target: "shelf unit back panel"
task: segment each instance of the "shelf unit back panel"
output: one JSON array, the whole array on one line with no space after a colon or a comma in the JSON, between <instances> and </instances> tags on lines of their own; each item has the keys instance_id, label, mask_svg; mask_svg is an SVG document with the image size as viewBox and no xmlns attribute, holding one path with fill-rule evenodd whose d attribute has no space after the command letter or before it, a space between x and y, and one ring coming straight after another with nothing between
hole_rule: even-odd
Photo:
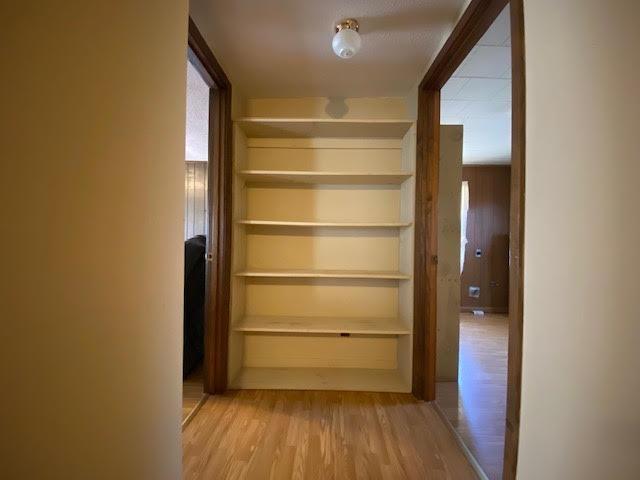
<instances>
[{"instance_id":1,"label":"shelf unit back panel","mask_svg":"<svg viewBox=\"0 0 640 480\"><path fill-rule=\"evenodd\" d=\"M398 314L398 282L379 280L330 280L318 279L301 281L297 279L247 279L245 284L246 292L246 303L245 314L249 316L297 316L320 317L356 317L395 318Z\"/></svg>"},{"instance_id":2,"label":"shelf unit back panel","mask_svg":"<svg viewBox=\"0 0 640 480\"><path fill-rule=\"evenodd\" d=\"M287 186L280 185L271 187L258 186L247 188L247 218L258 220L323 221L396 222L400 221L400 189L391 185L377 185L362 187L346 185L303 185Z\"/></svg>"},{"instance_id":3,"label":"shelf unit back panel","mask_svg":"<svg viewBox=\"0 0 640 480\"><path fill-rule=\"evenodd\" d=\"M258 146L248 148L248 155L247 168L251 170L292 170L325 171L374 172L399 171L401 166L401 149L398 141L395 148L374 148L362 141L355 143L343 139L340 143L336 140L331 144L331 148L287 147L275 147ZM343 147L339 149L341 142Z\"/></svg>"},{"instance_id":4,"label":"shelf unit back panel","mask_svg":"<svg viewBox=\"0 0 640 480\"><path fill-rule=\"evenodd\" d=\"M321 236L312 230L298 229L282 229L267 231L251 228L247 234L247 268L270 269L366 270L395 271L399 269L399 240L397 231L373 230L369 232L339 231L326 231Z\"/></svg>"},{"instance_id":5,"label":"shelf unit back panel","mask_svg":"<svg viewBox=\"0 0 640 480\"><path fill-rule=\"evenodd\" d=\"M244 347L245 353L244 363L245 367L275 368L280 367L307 368L315 367L330 368L356 368L397 369L397 339L393 337L374 337L358 336L342 337L338 335L246 334Z\"/></svg>"}]
</instances>

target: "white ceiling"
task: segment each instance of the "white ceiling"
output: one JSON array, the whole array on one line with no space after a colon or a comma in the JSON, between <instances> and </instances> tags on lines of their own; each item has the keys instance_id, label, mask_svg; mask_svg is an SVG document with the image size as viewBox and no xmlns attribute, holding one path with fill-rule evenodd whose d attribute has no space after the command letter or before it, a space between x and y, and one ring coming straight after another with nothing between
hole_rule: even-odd
<instances>
[{"instance_id":1,"label":"white ceiling","mask_svg":"<svg viewBox=\"0 0 640 480\"><path fill-rule=\"evenodd\" d=\"M209 89L207 85L200 75L190 62L187 62L187 91L186 124L185 160L207 161L208 157L208 121Z\"/></svg>"},{"instance_id":2,"label":"white ceiling","mask_svg":"<svg viewBox=\"0 0 640 480\"><path fill-rule=\"evenodd\" d=\"M511 74L509 6L507 6L487 32L473 49L442 90L441 103L441 124L462 124L464 128L463 153L463 164L510 163L511 151Z\"/></svg>"},{"instance_id":3,"label":"white ceiling","mask_svg":"<svg viewBox=\"0 0 640 480\"><path fill-rule=\"evenodd\" d=\"M449 34L468 0L192 0L190 6L191 13L235 87L248 97L292 97L315 96L338 97L401 96L408 93ZM353 58L346 61L333 55L331 45L334 24L338 21L349 16L358 20L363 43L361 51Z\"/></svg>"}]
</instances>

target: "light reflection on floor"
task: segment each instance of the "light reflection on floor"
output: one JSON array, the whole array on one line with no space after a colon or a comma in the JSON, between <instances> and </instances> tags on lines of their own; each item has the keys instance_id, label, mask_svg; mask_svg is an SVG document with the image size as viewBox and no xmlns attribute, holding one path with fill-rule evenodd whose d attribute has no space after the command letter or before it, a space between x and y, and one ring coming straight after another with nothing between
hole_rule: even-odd
<instances>
[{"instance_id":1,"label":"light reflection on floor","mask_svg":"<svg viewBox=\"0 0 640 480\"><path fill-rule=\"evenodd\" d=\"M459 383L451 382L438 383L436 389L436 401L459 434L490 480L501 480L504 443L504 434L506 399L508 323L506 315L494 315L476 316L469 314L461 314L460 335Z\"/></svg>"}]
</instances>

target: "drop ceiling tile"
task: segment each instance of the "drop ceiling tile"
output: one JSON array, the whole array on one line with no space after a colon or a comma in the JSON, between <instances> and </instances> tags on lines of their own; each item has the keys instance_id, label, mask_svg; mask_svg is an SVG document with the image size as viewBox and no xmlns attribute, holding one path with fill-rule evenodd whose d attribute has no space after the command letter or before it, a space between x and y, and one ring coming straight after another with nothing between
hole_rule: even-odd
<instances>
[{"instance_id":1,"label":"drop ceiling tile","mask_svg":"<svg viewBox=\"0 0 640 480\"><path fill-rule=\"evenodd\" d=\"M510 36L510 9L508 4L499 15L494 22L483 36L478 42L478 45L495 45L497 46L504 45L505 40Z\"/></svg>"},{"instance_id":2,"label":"drop ceiling tile","mask_svg":"<svg viewBox=\"0 0 640 480\"><path fill-rule=\"evenodd\" d=\"M460 114L465 118L465 124L467 119L475 117L486 117L496 115L500 115L509 116L511 113L511 102L501 101L473 101L475 102L470 102Z\"/></svg>"},{"instance_id":3,"label":"drop ceiling tile","mask_svg":"<svg viewBox=\"0 0 640 480\"><path fill-rule=\"evenodd\" d=\"M511 52L509 47L501 46L484 46L476 45L454 74L454 76L459 77L499 78L511 65L510 56Z\"/></svg>"},{"instance_id":4,"label":"drop ceiling tile","mask_svg":"<svg viewBox=\"0 0 640 480\"><path fill-rule=\"evenodd\" d=\"M488 78L470 78L457 95L457 100L464 100L477 101L490 100L511 83L508 79Z\"/></svg>"},{"instance_id":5,"label":"drop ceiling tile","mask_svg":"<svg viewBox=\"0 0 640 480\"><path fill-rule=\"evenodd\" d=\"M503 73L500 78L511 79L512 77L512 70L510 65Z\"/></svg>"},{"instance_id":6,"label":"drop ceiling tile","mask_svg":"<svg viewBox=\"0 0 640 480\"><path fill-rule=\"evenodd\" d=\"M512 99L511 92L512 94L511 83L510 81L509 84L495 95L491 100L496 101L512 102L511 101Z\"/></svg>"},{"instance_id":7,"label":"drop ceiling tile","mask_svg":"<svg viewBox=\"0 0 640 480\"><path fill-rule=\"evenodd\" d=\"M468 101L448 100L443 100L440 107L441 117L460 117L461 112L465 110L469 103Z\"/></svg>"},{"instance_id":8,"label":"drop ceiling tile","mask_svg":"<svg viewBox=\"0 0 640 480\"><path fill-rule=\"evenodd\" d=\"M444 100L453 100L457 99L457 94L461 89L469 80L464 78L451 77L446 83L441 90L441 98Z\"/></svg>"}]
</instances>

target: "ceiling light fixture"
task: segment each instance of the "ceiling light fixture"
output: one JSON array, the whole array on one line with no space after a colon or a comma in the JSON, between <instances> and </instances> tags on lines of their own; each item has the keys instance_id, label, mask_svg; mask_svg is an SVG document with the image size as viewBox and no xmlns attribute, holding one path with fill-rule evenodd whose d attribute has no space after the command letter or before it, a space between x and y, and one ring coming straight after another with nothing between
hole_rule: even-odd
<instances>
[{"instance_id":1,"label":"ceiling light fixture","mask_svg":"<svg viewBox=\"0 0 640 480\"><path fill-rule=\"evenodd\" d=\"M347 19L338 23L335 27L335 34L332 41L332 47L335 54L339 57L345 59L353 57L359 50L361 46L361 38L358 32L359 30L359 25L357 21L353 19Z\"/></svg>"}]
</instances>

